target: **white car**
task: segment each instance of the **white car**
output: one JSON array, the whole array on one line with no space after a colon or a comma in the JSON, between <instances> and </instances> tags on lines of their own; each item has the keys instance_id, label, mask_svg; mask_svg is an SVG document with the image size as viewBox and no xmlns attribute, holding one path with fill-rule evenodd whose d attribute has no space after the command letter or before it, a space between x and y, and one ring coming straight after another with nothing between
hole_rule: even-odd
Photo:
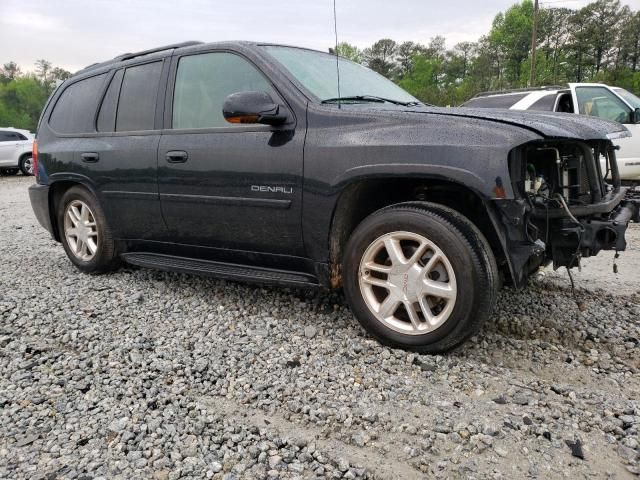
<instances>
[{"instance_id":1,"label":"white car","mask_svg":"<svg viewBox=\"0 0 640 480\"><path fill-rule=\"evenodd\" d=\"M8 127L10 128L0 128L0 173L6 175L15 175L19 170L25 175L33 175L32 147L34 139L34 135L27 130L22 130Z\"/></svg>"},{"instance_id":2,"label":"white car","mask_svg":"<svg viewBox=\"0 0 640 480\"><path fill-rule=\"evenodd\" d=\"M506 108L514 110L546 111L585 114L623 123L633 136L614 140L620 149L617 153L617 161L621 178L628 181L640 182L640 98L624 89L597 83L570 83L567 88L558 86L485 93L480 94L463 104L462 107L481 108ZM602 172L607 172L602 159Z\"/></svg>"}]
</instances>

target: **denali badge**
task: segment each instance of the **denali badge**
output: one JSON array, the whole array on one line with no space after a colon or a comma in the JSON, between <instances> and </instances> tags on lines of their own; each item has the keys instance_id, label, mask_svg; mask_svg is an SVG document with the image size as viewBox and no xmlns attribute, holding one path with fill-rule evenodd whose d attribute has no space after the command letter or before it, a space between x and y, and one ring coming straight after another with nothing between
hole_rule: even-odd
<instances>
[{"instance_id":1,"label":"denali badge","mask_svg":"<svg viewBox=\"0 0 640 480\"><path fill-rule=\"evenodd\" d=\"M294 191L292 187L275 186L255 185L251 185L251 192L266 192L279 193L290 194Z\"/></svg>"}]
</instances>

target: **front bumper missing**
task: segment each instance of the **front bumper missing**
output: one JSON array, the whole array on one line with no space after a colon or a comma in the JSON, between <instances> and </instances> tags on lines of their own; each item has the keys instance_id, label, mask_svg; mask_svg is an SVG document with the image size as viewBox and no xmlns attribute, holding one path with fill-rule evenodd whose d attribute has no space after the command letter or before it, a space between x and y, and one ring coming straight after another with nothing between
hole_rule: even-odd
<instances>
[{"instance_id":1,"label":"front bumper missing","mask_svg":"<svg viewBox=\"0 0 640 480\"><path fill-rule=\"evenodd\" d=\"M605 217L588 217L579 219L579 225L567 218L562 220L560 227L550 232L550 241L554 268L565 267L571 268L579 265L579 259L597 255L600 251L607 250L624 251L626 247L625 232L630 222L640 222L640 190L629 189L625 191L622 201Z\"/></svg>"}]
</instances>

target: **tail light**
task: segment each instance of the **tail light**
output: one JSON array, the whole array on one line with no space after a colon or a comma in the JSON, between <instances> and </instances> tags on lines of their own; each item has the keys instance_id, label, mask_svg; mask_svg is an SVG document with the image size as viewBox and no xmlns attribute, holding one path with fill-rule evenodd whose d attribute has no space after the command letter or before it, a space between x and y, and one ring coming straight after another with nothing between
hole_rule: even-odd
<instances>
[{"instance_id":1,"label":"tail light","mask_svg":"<svg viewBox=\"0 0 640 480\"><path fill-rule=\"evenodd\" d=\"M34 139L32 146L32 158L33 172L37 179L38 175L38 149L37 140Z\"/></svg>"}]
</instances>

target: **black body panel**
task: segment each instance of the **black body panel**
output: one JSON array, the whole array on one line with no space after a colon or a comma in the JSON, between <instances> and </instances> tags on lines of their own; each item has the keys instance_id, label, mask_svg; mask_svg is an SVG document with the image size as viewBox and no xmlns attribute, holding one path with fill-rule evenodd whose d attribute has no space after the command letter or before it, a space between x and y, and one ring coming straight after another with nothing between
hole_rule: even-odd
<instances>
[{"instance_id":1,"label":"black body panel","mask_svg":"<svg viewBox=\"0 0 640 480\"><path fill-rule=\"evenodd\" d=\"M145 55L127 55L83 70L56 90L45 108L38 130L39 164L37 179L41 186L32 189L32 204L41 223L47 228L45 210L54 208L49 194L45 200L44 188L80 183L94 193L101 202L119 240L138 256L130 260L182 271L203 271L233 278L248 278L260 268L286 271L268 278L290 284L294 272L301 272L306 284L339 285L334 241L337 216L349 217L352 209L370 213L376 195L358 200L359 186L366 184L381 199L388 196L398 201L420 200L413 188L423 182L430 188L454 188L457 196L472 198L472 207L483 211L478 227L494 239L493 248L516 285L523 285L533 262L542 263L551 250L534 242L526 235L528 209L512 178L509 161L514 151L532 142L565 141L582 144L589 142L611 143L609 139L629 135L621 124L575 115L379 104L323 105L257 43L227 42L215 44L193 44L156 49ZM279 98L273 100L289 115L284 125L232 125L212 128L172 129L172 108L177 66L180 57L209 52L230 52L247 60L267 78ZM113 105L105 107L105 120L99 123L97 110L93 127L81 133L63 134L53 131L48 121L56 102L69 84L107 72L100 98L118 98L106 92L113 77L122 83L121 69L162 61L157 90L157 101L152 130L132 131L97 131L96 126L114 124L117 109ZM575 215L600 215L601 222L621 202L624 195L615 193L615 200ZM375 184L384 190L395 178L412 187L412 191L375 192ZM147 251L165 257L142 257ZM362 219L354 214L351 223ZM223 269L221 263L235 265Z\"/></svg>"}]
</instances>

